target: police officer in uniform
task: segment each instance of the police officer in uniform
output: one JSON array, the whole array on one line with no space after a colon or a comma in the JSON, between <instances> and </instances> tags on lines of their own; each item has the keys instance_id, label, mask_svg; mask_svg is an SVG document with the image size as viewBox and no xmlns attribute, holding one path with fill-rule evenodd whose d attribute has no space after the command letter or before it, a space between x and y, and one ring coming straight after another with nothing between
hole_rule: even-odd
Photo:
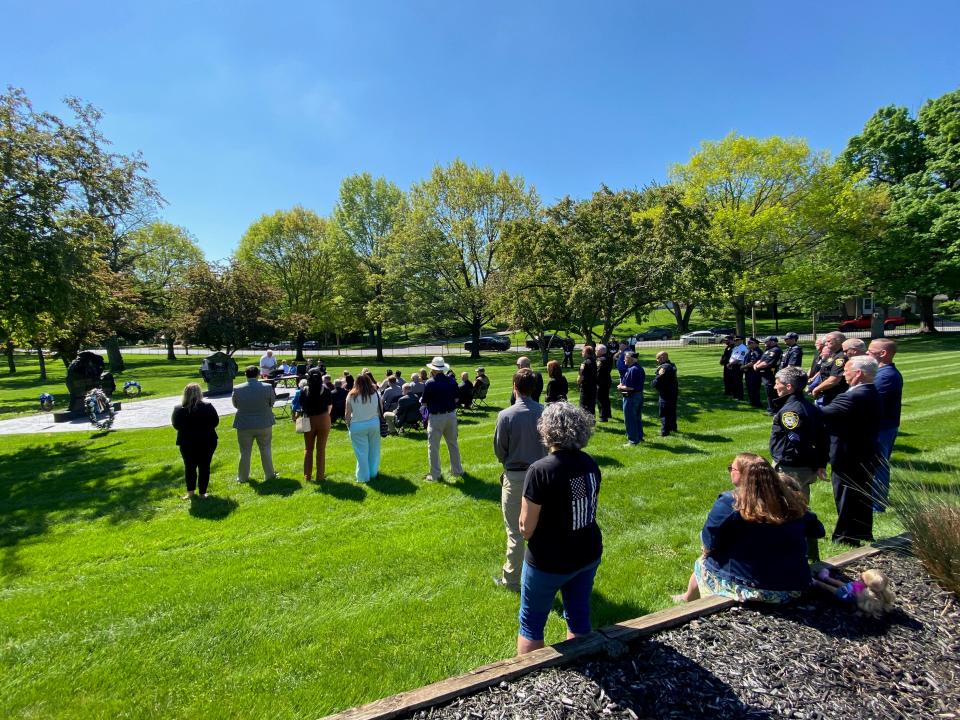
<instances>
[{"instance_id":1,"label":"police officer in uniform","mask_svg":"<svg viewBox=\"0 0 960 720\"><path fill-rule=\"evenodd\" d=\"M747 341L748 351L742 365L747 392L747 396L751 406L759 408L763 406L760 399L761 377L760 372L754 368L755 363L759 361L762 356L757 339L751 337Z\"/></svg>"},{"instance_id":2,"label":"police officer in uniform","mask_svg":"<svg viewBox=\"0 0 960 720\"><path fill-rule=\"evenodd\" d=\"M802 365L803 351L798 342L799 335L795 332L788 332L785 336L785 343L788 347L783 352L780 364L780 369L791 366L799 367Z\"/></svg>"},{"instance_id":3,"label":"police officer in uniform","mask_svg":"<svg viewBox=\"0 0 960 720\"><path fill-rule=\"evenodd\" d=\"M720 364L723 369L723 377L724 395L729 396L734 395L733 389L734 385L732 378L733 372L729 366L733 350L735 346L735 339L731 334L724 337L725 346L720 359Z\"/></svg>"},{"instance_id":4,"label":"police officer in uniform","mask_svg":"<svg viewBox=\"0 0 960 720\"><path fill-rule=\"evenodd\" d=\"M807 381L807 374L801 367L790 366L779 371L775 377L775 389L778 395L773 404L776 411L774 416L769 444L771 455L778 473L795 478L808 504L810 499L810 487L817 479L826 477L825 469L829 458L830 441L820 410L804 397L804 391ZM813 561L819 560L819 554L816 539L808 538L808 558Z\"/></svg>"},{"instance_id":5,"label":"police officer in uniform","mask_svg":"<svg viewBox=\"0 0 960 720\"><path fill-rule=\"evenodd\" d=\"M596 366L597 386L597 403L600 422L607 422L611 416L611 404L610 400L611 376L613 365L609 350L606 346L602 345L597 350Z\"/></svg>"},{"instance_id":6,"label":"police officer in uniform","mask_svg":"<svg viewBox=\"0 0 960 720\"><path fill-rule=\"evenodd\" d=\"M562 367L567 368L568 367L572 369L574 367L573 360L573 351L575 347L574 341L568 337L562 342L563 360Z\"/></svg>"},{"instance_id":7,"label":"police officer in uniform","mask_svg":"<svg viewBox=\"0 0 960 720\"><path fill-rule=\"evenodd\" d=\"M811 391L811 395L817 399L818 404L826 406L836 397L847 390L847 384L844 378L844 367L848 359L842 349L842 345L846 338L841 332L831 332L824 337L824 349L821 353L821 360L819 374L819 382Z\"/></svg>"},{"instance_id":8,"label":"police officer in uniform","mask_svg":"<svg viewBox=\"0 0 960 720\"><path fill-rule=\"evenodd\" d=\"M585 344L582 351L583 362L580 367L577 382L580 389L580 406L592 415L595 415L597 395L597 368L594 347Z\"/></svg>"},{"instance_id":9,"label":"police officer in uniform","mask_svg":"<svg viewBox=\"0 0 960 720\"><path fill-rule=\"evenodd\" d=\"M744 400L744 376L743 365L746 360L749 350L748 346L744 343L743 337L738 336L734 339L734 343L727 368L730 374L731 390L731 394L736 400Z\"/></svg>"},{"instance_id":10,"label":"police officer in uniform","mask_svg":"<svg viewBox=\"0 0 960 720\"><path fill-rule=\"evenodd\" d=\"M774 415L773 400L778 396L774 387L776 372L779 368L782 352L778 344L778 338L774 336L768 336L765 340L766 349L759 360L754 365L754 370L759 371L762 385L765 391L767 400L767 411L769 415Z\"/></svg>"},{"instance_id":11,"label":"police officer in uniform","mask_svg":"<svg viewBox=\"0 0 960 720\"><path fill-rule=\"evenodd\" d=\"M667 352L663 351L656 354L658 365L650 386L659 393L659 415L661 423L661 437L667 437L671 431L677 432L677 410L678 388L677 368L669 359Z\"/></svg>"}]
</instances>

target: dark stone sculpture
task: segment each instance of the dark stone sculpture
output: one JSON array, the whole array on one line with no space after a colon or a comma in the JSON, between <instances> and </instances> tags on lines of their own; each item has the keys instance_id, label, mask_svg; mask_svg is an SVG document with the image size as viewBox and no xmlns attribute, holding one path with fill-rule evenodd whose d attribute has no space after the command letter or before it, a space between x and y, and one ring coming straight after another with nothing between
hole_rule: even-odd
<instances>
[{"instance_id":1,"label":"dark stone sculpture","mask_svg":"<svg viewBox=\"0 0 960 720\"><path fill-rule=\"evenodd\" d=\"M225 353L218 351L205 358L201 364L200 373L207 384L208 388L205 394L210 395L227 394L233 392L233 382L239 368L235 360Z\"/></svg>"},{"instance_id":2,"label":"dark stone sculpture","mask_svg":"<svg viewBox=\"0 0 960 720\"><path fill-rule=\"evenodd\" d=\"M90 351L83 351L78 354L68 367L66 383L70 396L69 413L78 413L86 417L86 396L91 389L99 387L105 364L102 356Z\"/></svg>"}]
</instances>

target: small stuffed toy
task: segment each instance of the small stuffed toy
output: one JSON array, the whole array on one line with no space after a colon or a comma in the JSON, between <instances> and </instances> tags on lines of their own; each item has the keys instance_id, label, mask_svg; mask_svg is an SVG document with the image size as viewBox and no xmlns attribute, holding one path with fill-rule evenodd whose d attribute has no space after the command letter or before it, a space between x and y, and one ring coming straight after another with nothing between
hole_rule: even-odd
<instances>
[{"instance_id":1,"label":"small stuffed toy","mask_svg":"<svg viewBox=\"0 0 960 720\"><path fill-rule=\"evenodd\" d=\"M854 603L860 612L877 619L893 608L895 599L894 585L882 571L874 569L864 570L859 576L852 580L834 577L829 567L823 567L817 573L813 581L816 586L844 602Z\"/></svg>"}]
</instances>

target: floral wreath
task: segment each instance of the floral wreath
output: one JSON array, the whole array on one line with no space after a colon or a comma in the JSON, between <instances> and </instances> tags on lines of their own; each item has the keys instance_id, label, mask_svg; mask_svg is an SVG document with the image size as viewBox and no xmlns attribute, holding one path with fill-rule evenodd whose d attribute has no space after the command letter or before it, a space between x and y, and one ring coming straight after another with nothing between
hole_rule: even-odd
<instances>
[{"instance_id":1,"label":"floral wreath","mask_svg":"<svg viewBox=\"0 0 960 720\"><path fill-rule=\"evenodd\" d=\"M55 399L53 395L49 393L42 393L39 397L40 406L41 410L45 411L49 411L53 409L55 401Z\"/></svg>"},{"instance_id":2,"label":"floral wreath","mask_svg":"<svg viewBox=\"0 0 960 720\"><path fill-rule=\"evenodd\" d=\"M115 418L115 413L112 402L110 400L101 388L94 388L86 395L85 402L88 416L92 424L102 430L107 430L111 428ZM98 412L104 415L103 419L99 419Z\"/></svg>"},{"instance_id":3,"label":"floral wreath","mask_svg":"<svg viewBox=\"0 0 960 720\"><path fill-rule=\"evenodd\" d=\"M141 394L142 388L139 382L135 380L129 380L124 383L123 388L124 395L128 397L136 397Z\"/></svg>"}]
</instances>

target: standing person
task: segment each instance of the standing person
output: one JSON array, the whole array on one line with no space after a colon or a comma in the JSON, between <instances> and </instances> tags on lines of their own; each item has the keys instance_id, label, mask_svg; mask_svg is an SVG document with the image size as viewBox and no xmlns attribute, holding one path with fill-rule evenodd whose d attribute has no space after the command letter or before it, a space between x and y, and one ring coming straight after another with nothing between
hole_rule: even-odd
<instances>
[{"instance_id":1,"label":"standing person","mask_svg":"<svg viewBox=\"0 0 960 720\"><path fill-rule=\"evenodd\" d=\"M867 355L867 347L864 341L858 338L848 338L842 344L842 350L847 359L860 355Z\"/></svg>"},{"instance_id":2,"label":"standing person","mask_svg":"<svg viewBox=\"0 0 960 720\"><path fill-rule=\"evenodd\" d=\"M568 367L572 369L574 367L573 358L573 352L575 348L575 344L573 340L568 338L562 342L563 358L563 366L564 368Z\"/></svg>"},{"instance_id":3,"label":"standing person","mask_svg":"<svg viewBox=\"0 0 960 720\"><path fill-rule=\"evenodd\" d=\"M544 387L544 383L542 375L538 372L532 370L529 358L525 356L519 356L516 362L517 369L531 369L534 377L535 385L531 397L534 401L539 403ZM511 394L511 404L517 401L516 394Z\"/></svg>"},{"instance_id":4,"label":"standing person","mask_svg":"<svg viewBox=\"0 0 960 720\"><path fill-rule=\"evenodd\" d=\"M666 351L657 352L656 359L658 366L650 386L659 393L659 415L661 423L660 436L665 437L672 432L677 432L677 405L679 390L678 383L677 368L670 360Z\"/></svg>"},{"instance_id":5,"label":"standing person","mask_svg":"<svg viewBox=\"0 0 960 720\"><path fill-rule=\"evenodd\" d=\"M257 442L265 481L277 478L272 461L272 428L275 423L272 407L275 401L275 391L271 385L258 381L260 370L257 366L251 365L245 369L246 384L235 387L232 396L232 404L237 410L233 420L233 426L236 430L240 453L237 483L248 483L253 443Z\"/></svg>"},{"instance_id":6,"label":"standing person","mask_svg":"<svg viewBox=\"0 0 960 720\"><path fill-rule=\"evenodd\" d=\"M514 393L518 400L498 414L493 439L494 451L504 470L501 476L501 504L507 538L506 559L499 577L493 578L496 585L516 592L520 591L521 575L524 551L524 540L519 524L524 481L528 467L546 455L537 427L544 407L531 398L537 384L531 370L527 368L520 368L515 374L513 380Z\"/></svg>"},{"instance_id":7,"label":"standing person","mask_svg":"<svg viewBox=\"0 0 960 720\"><path fill-rule=\"evenodd\" d=\"M580 366L577 383L580 390L580 406L592 415L595 414L597 391L597 374L594 347L585 344L582 350L583 361Z\"/></svg>"},{"instance_id":8,"label":"standing person","mask_svg":"<svg viewBox=\"0 0 960 720\"><path fill-rule=\"evenodd\" d=\"M464 474L458 443L458 425L455 411L457 395L457 383L445 374L449 367L441 356L436 356L428 366L432 377L426 382L421 404L426 406L429 413L428 422L428 454L430 466L430 473L424 477L426 481L438 481L442 479L440 459L440 438L445 440L450 458L451 475L455 478L459 478Z\"/></svg>"},{"instance_id":9,"label":"standing person","mask_svg":"<svg viewBox=\"0 0 960 720\"><path fill-rule=\"evenodd\" d=\"M272 350L267 350L263 356L261 356L259 363L259 373L261 377L270 377L273 373L277 366L277 361Z\"/></svg>"},{"instance_id":10,"label":"standing person","mask_svg":"<svg viewBox=\"0 0 960 720\"><path fill-rule=\"evenodd\" d=\"M802 366L803 352L802 347L798 344L799 336L796 332L790 331L784 337L784 341L787 347L783 352L780 362L779 370L791 366L799 367Z\"/></svg>"},{"instance_id":11,"label":"standing person","mask_svg":"<svg viewBox=\"0 0 960 720\"><path fill-rule=\"evenodd\" d=\"M316 455L316 478L318 482L325 480L325 450L331 426L332 395L323 382L323 374L319 368L314 368L307 375L306 386L299 391L299 413L310 420L310 431L303 433L305 449L303 465L304 481L308 483L312 481L314 450Z\"/></svg>"},{"instance_id":12,"label":"standing person","mask_svg":"<svg viewBox=\"0 0 960 720\"><path fill-rule=\"evenodd\" d=\"M743 401L744 397L744 375L743 366L749 353L749 349L748 345L744 343L743 337L737 336L734 340L734 346L730 357L730 361L727 367L730 373L731 389L731 394L735 399Z\"/></svg>"},{"instance_id":13,"label":"standing person","mask_svg":"<svg viewBox=\"0 0 960 720\"><path fill-rule=\"evenodd\" d=\"M747 342L748 352L745 358L742 366L746 387L748 399L752 407L763 407L760 397L761 383L761 376L759 371L755 369L755 363L759 362L762 356L758 341L754 338L749 338Z\"/></svg>"},{"instance_id":14,"label":"standing person","mask_svg":"<svg viewBox=\"0 0 960 720\"><path fill-rule=\"evenodd\" d=\"M767 404L767 414L774 415L773 401L777 396L775 388L775 374L779 367L782 354L778 338L774 336L768 336L765 340L766 348L758 361L754 363L754 371L759 372L761 384L765 392Z\"/></svg>"},{"instance_id":15,"label":"standing person","mask_svg":"<svg viewBox=\"0 0 960 720\"><path fill-rule=\"evenodd\" d=\"M836 331L827 334L824 338L819 371L819 381L816 386L811 388L810 393L822 406L826 406L847 389L844 371L847 358L842 348L843 343L846 339L842 333Z\"/></svg>"},{"instance_id":16,"label":"standing person","mask_svg":"<svg viewBox=\"0 0 960 720\"><path fill-rule=\"evenodd\" d=\"M622 339L619 343L619 349L615 356L615 360L620 382L622 382L622 380L627 368L626 361L626 354L629 350L628 343Z\"/></svg>"},{"instance_id":17,"label":"standing person","mask_svg":"<svg viewBox=\"0 0 960 720\"><path fill-rule=\"evenodd\" d=\"M605 345L601 344L597 349L596 369L597 383L597 404L599 412L599 418L600 422L608 422L611 416L611 403L610 399L612 362Z\"/></svg>"},{"instance_id":18,"label":"standing person","mask_svg":"<svg viewBox=\"0 0 960 720\"><path fill-rule=\"evenodd\" d=\"M643 441L642 413L643 393L645 382L645 372L637 363L637 354L633 351L627 351L626 356L627 369L621 382L617 387L623 398L622 403L626 432L628 440L627 445L634 446Z\"/></svg>"},{"instance_id":19,"label":"standing person","mask_svg":"<svg viewBox=\"0 0 960 720\"><path fill-rule=\"evenodd\" d=\"M569 389L568 382L563 373L559 363L554 360L550 360L547 365L547 371L549 379L546 386L546 403L552 403L567 399Z\"/></svg>"},{"instance_id":20,"label":"standing person","mask_svg":"<svg viewBox=\"0 0 960 720\"><path fill-rule=\"evenodd\" d=\"M872 541L872 509L873 477L876 464L876 449L882 406L874 381L878 368L877 360L869 356L855 356L844 365L844 378L850 389L838 395L822 409L831 441L831 477L838 516L833 536L834 542L857 545L862 541Z\"/></svg>"},{"instance_id":21,"label":"standing person","mask_svg":"<svg viewBox=\"0 0 960 720\"><path fill-rule=\"evenodd\" d=\"M352 446L357 461L355 473L356 480L361 483L366 483L377 477L379 472L381 443L380 426L381 403L375 382L369 374L362 373L357 376L352 390L348 393L345 414L345 421L348 428Z\"/></svg>"},{"instance_id":22,"label":"standing person","mask_svg":"<svg viewBox=\"0 0 960 720\"><path fill-rule=\"evenodd\" d=\"M538 424L541 441L551 454L530 465L526 473L520 515L520 530L527 543L522 573L517 652L523 654L543 647L545 625L557 591L561 592L568 630L567 639L591 633L590 600L595 576L602 554L602 535L596 519L601 473L595 461L584 451L594 427L593 416L567 402L558 402L545 407Z\"/></svg>"},{"instance_id":23,"label":"standing person","mask_svg":"<svg viewBox=\"0 0 960 720\"><path fill-rule=\"evenodd\" d=\"M720 360L720 364L722 368L723 378L724 395L733 397L734 393L733 389L734 385L732 379L733 371L730 366L732 353L735 346L735 338L731 335L726 335L724 339L725 346L722 352Z\"/></svg>"},{"instance_id":24,"label":"standing person","mask_svg":"<svg viewBox=\"0 0 960 720\"><path fill-rule=\"evenodd\" d=\"M903 383L903 377L892 361L898 349L896 342L888 338L880 338L872 340L867 353L876 360L879 366L874 383L880 398L882 408L879 426L877 445L878 462L875 474L873 505L874 512L884 512L887 505L889 488L890 468L889 462L898 432L900 423Z\"/></svg>"},{"instance_id":25,"label":"standing person","mask_svg":"<svg viewBox=\"0 0 960 720\"><path fill-rule=\"evenodd\" d=\"M215 429L219 422L219 416L214 406L204 401L201 388L197 383L189 383L184 389L181 404L173 409L172 424L177 431L177 443L183 460L187 493L181 499L188 500L194 498L198 483L200 496L207 499L211 462L218 443L218 437Z\"/></svg>"}]
</instances>

